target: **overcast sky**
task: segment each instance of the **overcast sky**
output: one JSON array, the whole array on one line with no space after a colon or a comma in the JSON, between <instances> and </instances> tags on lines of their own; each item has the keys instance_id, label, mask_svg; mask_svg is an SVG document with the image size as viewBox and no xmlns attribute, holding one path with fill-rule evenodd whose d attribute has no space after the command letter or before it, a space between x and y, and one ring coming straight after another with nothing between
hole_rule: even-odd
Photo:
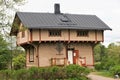
<instances>
[{"instance_id":1,"label":"overcast sky","mask_svg":"<svg viewBox=\"0 0 120 80\"><path fill-rule=\"evenodd\" d=\"M27 0L27 2L22 8L21 6L21 11L26 12L46 12L53 13L54 11L54 4L56 3L60 3L60 8L62 13L79 14L90 14L98 16L101 20L105 22L111 29L112 27L112 31L105 31L104 36L105 34L105 36L104 40L105 38L104 44L107 45L112 42L120 42L120 0Z\"/></svg>"}]
</instances>

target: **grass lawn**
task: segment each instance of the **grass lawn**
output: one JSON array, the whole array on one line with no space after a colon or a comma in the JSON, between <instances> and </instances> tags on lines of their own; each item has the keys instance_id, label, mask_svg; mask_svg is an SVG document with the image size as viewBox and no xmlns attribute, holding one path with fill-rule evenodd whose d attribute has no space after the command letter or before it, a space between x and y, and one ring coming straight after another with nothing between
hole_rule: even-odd
<instances>
[{"instance_id":1,"label":"grass lawn","mask_svg":"<svg viewBox=\"0 0 120 80\"><path fill-rule=\"evenodd\" d=\"M109 77L113 78L114 76L108 71L95 71L97 72L93 72L93 74L100 75L100 76Z\"/></svg>"}]
</instances>

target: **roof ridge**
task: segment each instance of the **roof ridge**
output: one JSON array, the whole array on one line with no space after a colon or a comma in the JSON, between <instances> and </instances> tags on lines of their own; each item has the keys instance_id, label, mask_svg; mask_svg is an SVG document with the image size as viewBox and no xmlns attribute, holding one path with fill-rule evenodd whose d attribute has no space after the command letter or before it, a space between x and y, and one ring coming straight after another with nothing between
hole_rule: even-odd
<instances>
[{"instance_id":1,"label":"roof ridge","mask_svg":"<svg viewBox=\"0 0 120 80\"><path fill-rule=\"evenodd\" d=\"M95 16L97 15L89 14L78 14L66 13L63 13L59 14L54 14L57 15L78 15L79 16L80 15L91 16ZM30 14L28 13L33 14L53 14L55 13L43 12L16 12L17 14L20 13L27 13Z\"/></svg>"}]
</instances>

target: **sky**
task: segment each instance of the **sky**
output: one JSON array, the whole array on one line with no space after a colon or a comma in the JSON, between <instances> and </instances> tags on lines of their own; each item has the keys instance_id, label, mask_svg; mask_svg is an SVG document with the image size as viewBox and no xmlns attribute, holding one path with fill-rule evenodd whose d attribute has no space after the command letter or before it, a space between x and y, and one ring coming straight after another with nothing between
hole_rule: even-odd
<instances>
[{"instance_id":1,"label":"sky","mask_svg":"<svg viewBox=\"0 0 120 80\"><path fill-rule=\"evenodd\" d=\"M25 12L42 12L53 13L54 11L54 5L55 3L59 3L60 5L60 9L62 13L79 14L88 14L95 15L97 16L111 28L112 28L112 32L111 30L106 30L104 33L104 42L103 44L107 46L109 44L113 42L120 42L120 0L27 0L25 4L21 8L20 6L20 11Z\"/></svg>"}]
</instances>

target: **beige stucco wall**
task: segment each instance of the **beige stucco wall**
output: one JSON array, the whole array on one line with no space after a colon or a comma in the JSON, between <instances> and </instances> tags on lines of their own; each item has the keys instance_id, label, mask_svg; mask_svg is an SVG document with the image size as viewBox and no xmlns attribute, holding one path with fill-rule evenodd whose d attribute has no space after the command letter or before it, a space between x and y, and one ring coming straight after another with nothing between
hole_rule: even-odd
<instances>
[{"instance_id":1,"label":"beige stucco wall","mask_svg":"<svg viewBox=\"0 0 120 80\"><path fill-rule=\"evenodd\" d=\"M39 67L44 67L51 66L51 58L67 58L67 54L66 56L67 52L67 50L65 46L66 45L63 45L63 49L60 55L58 55L58 51L56 49L56 43L43 43L39 44L39 48L38 46L39 52L38 50L39 54L39 57L37 54L37 48L35 51L34 58L34 62L29 62L29 52L27 49L26 53L27 51L26 59L27 57L26 64L27 62L27 67L36 66L38 66L38 61L39 63ZM89 43L84 43L86 44L82 43L70 43L68 48L74 48L74 50L79 50L79 57L86 57L86 65L89 66L93 66L94 62L93 61L93 56L92 45ZM37 45L34 46L37 47Z\"/></svg>"},{"instance_id":2,"label":"beige stucco wall","mask_svg":"<svg viewBox=\"0 0 120 80\"><path fill-rule=\"evenodd\" d=\"M87 37L78 37L76 31L77 30L70 30L70 40L73 41L95 41L95 31L89 31L89 33Z\"/></svg>"},{"instance_id":3,"label":"beige stucco wall","mask_svg":"<svg viewBox=\"0 0 120 80\"><path fill-rule=\"evenodd\" d=\"M29 42L29 37L28 30L25 30L25 37L22 37L22 32L20 31L17 35L17 44L19 45L23 43Z\"/></svg>"},{"instance_id":4,"label":"beige stucco wall","mask_svg":"<svg viewBox=\"0 0 120 80\"><path fill-rule=\"evenodd\" d=\"M104 34L103 31L97 31L97 40L100 41L104 41L103 36L104 38Z\"/></svg>"},{"instance_id":5,"label":"beige stucco wall","mask_svg":"<svg viewBox=\"0 0 120 80\"><path fill-rule=\"evenodd\" d=\"M48 30L41 30L41 41L59 41L57 40L67 41L68 39L68 30L62 30L61 35L60 37L50 37L49 34Z\"/></svg>"},{"instance_id":6,"label":"beige stucco wall","mask_svg":"<svg viewBox=\"0 0 120 80\"><path fill-rule=\"evenodd\" d=\"M92 46L89 44L82 44L84 45L79 46L81 45L77 45L76 48L77 49L79 50L79 57L85 57L86 59L86 65L93 65L94 64L93 61L93 55Z\"/></svg>"},{"instance_id":7,"label":"beige stucco wall","mask_svg":"<svg viewBox=\"0 0 120 80\"><path fill-rule=\"evenodd\" d=\"M40 37L40 33L38 29L34 29L36 30L32 30L32 37L33 41L39 41Z\"/></svg>"},{"instance_id":8,"label":"beige stucco wall","mask_svg":"<svg viewBox=\"0 0 120 80\"><path fill-rule=\"evenodd\" d=\"M51 58L65 58L66 57L66 53L65 46L63 46L63 51L62 49L61 55L58 55L58 51L56 49L56 44L55 43L51 44L50 44L44 43L46 44L40 44L39 49L39 65L40 67L51 66L51 60L50 62Z\"/></svg>"},{"instance_id":9,"label":"beige stucco wall","mask_svg":"<svg viewBox=\"0 0 120 80\"><path fill-rule=\"evenodd\" d=\"M34 51L34 62L29 62L29 49L27 49L26 52L26 67L28 68L34 66L38 67L36 66L38 66L37 57L36 58L37 54L36 49Z\"/></svg>"},{"instance_id":10,"label":"beige stucco wall","mask_svg":"<svg viewBox=\"0 0 120 80\"><path fill-rule=\"evenodd\" d=\"M69 30L62 30L61 36L59 37L50 37L48 31L49 30L32 30L32 41L60 41L58 40L63 41L70 41L68 40L73 41L103 41L103 31L99 31L95 32L93 29L93 31L89 31L89 36L87 37L78 37L76 31L77 30L70 30L70 35L68 31ZM30 41L30 36L31 38L30 31L29 30L25 30L25 36L23 39L21 36L22 33L20 32L18 33L17 38L17 44L20 44Z\"/></svg>"},{"instance_id":11,"label":"beige stucco wall","mask_svg":"<svg viewBox=\"0 0 120 80\"><path fill-rule=\"evenodd\" d=\"M70 43L70 48L74 48L75 50L79 50L79 57L85 57L86 59L86 65L90 65L90 66L94 65L93 58L93 53L92 49L93 51L92 46L90 43L72 43L71 45Z\"/></svg>"}]
</instances>

